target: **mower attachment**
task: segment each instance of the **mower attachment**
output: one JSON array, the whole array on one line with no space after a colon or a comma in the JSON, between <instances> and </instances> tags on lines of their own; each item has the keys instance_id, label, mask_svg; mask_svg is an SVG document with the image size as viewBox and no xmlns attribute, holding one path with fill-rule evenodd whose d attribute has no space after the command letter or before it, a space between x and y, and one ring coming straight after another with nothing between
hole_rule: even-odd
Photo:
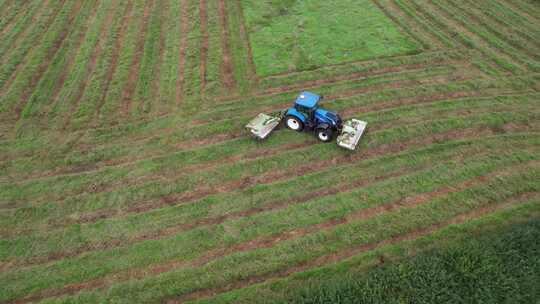
<instances>
[{"instance_id":1,"label":"mower attachment","mask_svg":"<svg viewBox=\"0 0 540 304\"><path fill-rule=\"evenodd\" d=\"M269 136L269 135L280 123L282 118L281 115L277 116L272 116L262 113L260 113L252 120L246 125L246 129L255 137L262 140Z\"/></svg>"},{"instance_id":2,"label":"mower attachment","mask_svg":"<svg viewBox=\"0 0 540 304\"><path fill-rule=\"evenodd\" d=\"M367 125L367 122L354 119L343 122L343 128L341 134L337 138L337 144L340 146L350 150L355 150L356 147Z\"/></svg>"}]
</instances>

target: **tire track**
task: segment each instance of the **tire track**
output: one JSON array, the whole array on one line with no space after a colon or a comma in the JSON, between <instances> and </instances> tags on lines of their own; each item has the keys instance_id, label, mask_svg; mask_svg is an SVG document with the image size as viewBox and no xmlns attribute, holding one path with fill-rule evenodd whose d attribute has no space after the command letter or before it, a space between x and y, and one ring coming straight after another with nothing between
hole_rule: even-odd
<instances>
[{"instance_id":1,"label":"tire track","mask_svg":"<svg viewBox=\"0 0 540 304\"><path fill-rule=\"evenodd\" d=\"M240 20L240 26L239 30L240 32L240 36L244 39L242 39L244 47L247 51L248 57L247 59L248 63L248 67L249 73L248 78L254 82L257 83L259 79L256 70L256 65L255 65L253 53L246 25L246 22L241 0L235 0L235 4Z\"/></svg>"},{"instance_id":2,"label":"tire track","mask_svg":"<svg viewBox=\"0 0 540 304\"><path fill-rule=\"evenodd\" d=\"M416 98L409 98L399 99L391 102L375 104L372 106L351 108L351 114L360 112L367 113L374 111L378 111L390 109L402 106L423 103L427 103L471 97L490 97L488 96L483 96L475 91L471 92L459 92L448 94L439 94ZM223 163L223 160L215 160L212 165L204 163L199 164L195 164L186 168L186 172L192 172L192 168L205 168L209 170L216 168L218 164ZM257 158L246 156L250 160L261 159L263 155L261 150L258 152L254 151L247 153L252 153L256 156L262 156ZM268 153L264 153L265 157L277 154L282 151L278 149L283 146L277 146L275 152ZM315 143L306 143L299 146L292 145L295 149L309 146ZM239 159L238 157L246 159L245 155L238 155L237 157L225 159L225 161ZM119 185L112 185L111 188L104 187L97 192L103 192L118 186ZM152 179L144 179L137 178L137 182L151 181ZM70 196L81 194L77 192L72 193L67 193L63 196L69 195ZM371 128L371 132L377 129ZM167 201L171 200L173 198L167 198ZM170 197L174 197L177 195L175 194ZM152 204L151 200L148 204ZM124 185L123 180L121 185ZM389 125L390 128L393 125Z\"/></svg>"},{"instance_id":3,"label":"tire track","mask_svg":"<svg viewBox=\"0 0 540 304\"><path fill-rule=\"evenodd\" d=\"M138 39L134 56L131 66L128 79L122 94L122 107L121 111L123 117L129 117L132 105L133 97L136 87L140 69L142 56L144 55L144 50L145 40L148 30L148 26L151 12L155 5L155 0L150 0L152 1L147 1L145 7L143 15L142 25L140 30L139 39Z\"/></svg>"},{"instance_id":4,"label":"tire track","mask_svg":"<svg viewBox=\"0 0 540 304\"><path fill-rule=\"evenodd\" d=\"M364 73L367 73L363 75L359 75L363 78L360 79L365 79L371 76L384 75L379 73L379 70L375 70L371 69L368 71ZM146 136L142 138L134 139L136 141L147 140L153 139L158 135L153 135L149 136ZM444 66L444 62L438 62L433 64L436 66ZM424 63L424 67L426 68L430 67L430 63ZM308 84L310 83L307 82L302 85L304 87ZM170 133L172 129L167 129L169 130L165 130L165 131ZM320 83L320 85L328 84L330 83ZM296 88L292 88L289 90L296 90ZM452 61L449 61L448 64L452 63ZM349 80L356 80L354 79L346 79ZM142 121L148 121L143 119L142 119ZM198 126L201 124L194 124ZM95 130L95 132L99 131L100 130ZM251 99L254 96L250 96ZM108 131L111 128L107 128ZM133 139L130 139L132 143ZM164 133L160 133L161 135ZM431 66L433 65L432 63ZM403 70L404 71L407 69ZM333 78L328 78L331 79Z\"/></svg>"},{"instance_id":5,"label":"tire track","mask_svg":"<svg viewBox=\"0 0 540 304\"><path fill-rule=\"evenodd\" d=\"M65 176L72 176L82 174L87 174L104 170L108 168L115 167L128 166L140 161L153 159L172 154L170 152L162 154L155 154L151 157L128 157L129 161L121 158L105 160L100 163L96 163L89 167L86 166L81 169L76 167L60 170L56 169L56 173L51 171L35 175L34 178L27 178L21 183L26 183L45 178ZM174 153L178 152L178 149L187 150L202 148L206 146L218 144L223 142L237 139L244 136L244 132L239 131L232 133L217 134L212 137L187 140L176 145ZM326 100L337 98L352 97L352 96L374 92L378 90L407 88L421 84L429 84L428 81L396 81L392 83L374 85L332 96L327 96ZM242 111L242 115L253 115L261 111L269 111L280 110L291 103L287 102L281 103L268 107ZM133 141L139 145L148 141L167 136L167 131L162 133L143 138ZM433 80L434 83L440 83L445 80L439 77ZM174 132L175 128L168 131ZM203 126L198 123L197 127ZM216 123L215 120L210 123Z\"/></svg>"},{"instance_id":6,"label":"tire track","mask_svg":"<svg viewBox=\"0 0 540 304\"><path fill-rule=\"evenodd\" d=\"M235 81L233 69L231 50L229 40L230 42L229 26L227 13L227 9L225 5L225 0L218 0L218 13L220 21L221 27L221 38L222 48L223 54L221 71L222 77L222 82L227 90L232 91L235 87Z\"/></svg>"},{"instance_id":7,"label":"tire track","mask_svg":"<svg viewBox=\"0 0 540 304\"><path fill-rule=\"evenodd\" d=\"M190 30L189 19L189 13L188 0L178 0L181 1L181 35L180 39L179 62L179 76L177 80L176 87L176 106L179 107L183 103L185 87L185 74L186 60L188 44L188 35Z\"/></svg>"},{"instance_id":8,"label":"tire track","mask_svg":"<svg viewBox=\"0 0 540 304\"><path fill-rule=\"evenodd\" d=\"M199 67L201 86L201 95L203 95L205 91L206 85L207 68L207 64L209 45L208 21L207 6L206 0L199 0L200 27L201 34L202 40L200 51L200 67Z\"/></svg>"}]
</instances>

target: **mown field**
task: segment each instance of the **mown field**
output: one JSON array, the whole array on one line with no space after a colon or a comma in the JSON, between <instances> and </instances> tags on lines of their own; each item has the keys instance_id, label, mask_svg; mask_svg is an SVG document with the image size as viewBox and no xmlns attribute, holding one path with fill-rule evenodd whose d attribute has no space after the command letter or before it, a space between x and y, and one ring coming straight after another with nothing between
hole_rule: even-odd
<instances>
[{"instance_id":1,"label":"mown field","mask_svg":"<svg viewBox=\"0 0 540 304\"><path fill-rule=\"evenodd\" d=\"M384 264L383 274L369 282L392 277L392 265L422 265L423 253L452 243L478 237L485 232L533 221L540 216L540 8L537 0L331 0L162 0L79 1L75 0L0 0L0 303L124 303L155 302L240 303L302 301L305 292L324 300L327 295L305 290L307 286L327 286L343 277L370 274ZM325 95L324 107L338 111L344 118L357 117L368 122L368 129L355 153L340 149L334 144L321 144L311 135L284 130L275 132L266 142L255 142L242 128L257 113L284 109L304 88ZM515 295L514 278L500 281L509 296ZM504 238L488 241L494 251L505 243ZM357 292L354 285L338 285L332 289ZM514 231L528 231L539 225L531 225ZM462 246L479 251L477 243Z\"/></svg>"}]
</instances>

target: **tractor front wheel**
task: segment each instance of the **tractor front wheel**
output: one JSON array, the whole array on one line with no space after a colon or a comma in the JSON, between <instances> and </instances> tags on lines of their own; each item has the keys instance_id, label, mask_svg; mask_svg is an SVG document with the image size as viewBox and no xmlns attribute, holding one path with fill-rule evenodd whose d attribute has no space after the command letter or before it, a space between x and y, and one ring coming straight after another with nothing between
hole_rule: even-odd
<instances>
[{"instance_id":1,"label":"tractor front wheel","mask_svg":"<svg viewBox=\"0 0 540 304\"><path fill-rule=\"evenodd\" d=\"M324 129L318 129L316 133L318 139L323 142L328 142L332 141L333 134L332 129L328 128Z\"/></svg>"},{"instance_id":2,"label":"tractor front wheel","mask_svg":"<svg viewBox=\"0 0 540 304\"><path fill-rule=\"evenodd\" d=\"M304 126L302 122L297 117L290 115L285 118L286 126L290 129L299 132L303 130Z\"/></svg>"}]
</instances>

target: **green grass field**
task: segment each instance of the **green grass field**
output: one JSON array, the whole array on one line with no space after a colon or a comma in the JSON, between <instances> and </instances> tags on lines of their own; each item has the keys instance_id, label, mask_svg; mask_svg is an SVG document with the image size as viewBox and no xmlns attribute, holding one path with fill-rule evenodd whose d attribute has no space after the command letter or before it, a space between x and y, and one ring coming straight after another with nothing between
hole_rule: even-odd
<instances>
[{"instance_id":1,"label":"green grass field","mask_svg":"<svg viewBox=\"0 0 540 304\"><path fill-rule=\"evenodd\" d=\"M540 211L540 7L535 0L410 0L323 1L265 0L133 0L105 1L0 0L0 303L326 303L358 297L371 304L388 295L387 303L528 302L538 297L537 240ZM258 113L278 111L289 106L302 89L324 94L323 107L338 111L345 118L356 117L369 123L357 151L351 152L317 141L312 134L278 130L262 143L249 137L243 126Z\"/></svg>"}]
</instances>

